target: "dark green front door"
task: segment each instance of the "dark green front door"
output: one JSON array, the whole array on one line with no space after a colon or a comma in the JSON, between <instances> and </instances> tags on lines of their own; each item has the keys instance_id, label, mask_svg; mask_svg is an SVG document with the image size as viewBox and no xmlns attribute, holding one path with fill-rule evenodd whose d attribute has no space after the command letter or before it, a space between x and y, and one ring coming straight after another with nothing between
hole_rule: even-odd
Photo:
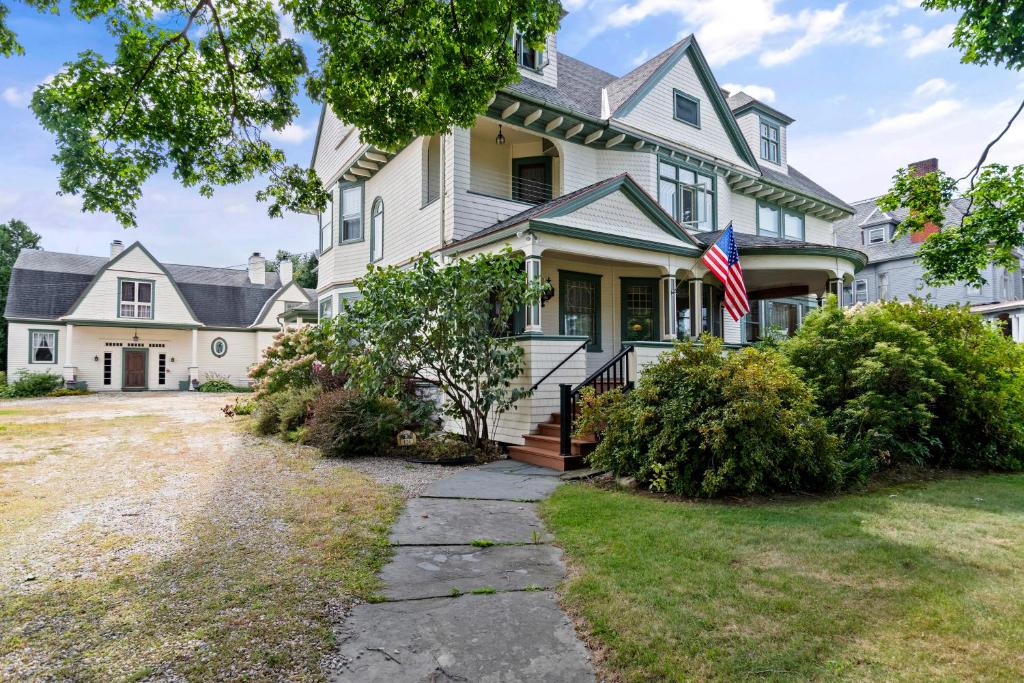
<instances>
[{"instance_id":1,"label":"dark green front door","mask_svg":"<svg viewBox=\"0 0 1024 683\"><path fill-rule=\"evenodd\" d=\"M633 341L655 341L659 340L658 296L659 280L652 278L621 278L622 322L622 338L624 344Z\"/></svg>"}]
</instances>

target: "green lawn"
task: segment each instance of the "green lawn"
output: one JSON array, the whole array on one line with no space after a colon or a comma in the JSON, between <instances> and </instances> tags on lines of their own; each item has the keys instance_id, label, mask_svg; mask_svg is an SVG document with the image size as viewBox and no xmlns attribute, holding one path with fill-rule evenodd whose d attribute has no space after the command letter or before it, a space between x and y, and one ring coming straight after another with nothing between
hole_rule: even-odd
<instances>
[{"instance_id":1,"label":"green lawn","mask_svg":"<svg viewBox=\"0 0 1024 683\"><path fill-rule=\"evenodd\" d=\"M544 506L545 516L573 566L564 596L565 607L581 619L595 646L604 651L603 666L609 674L629 680L1021 680L1024 676L1024 475L952 479L824 500L748 505L674 502L582 485L562 486Z\"/></svg>"}]
</instances>

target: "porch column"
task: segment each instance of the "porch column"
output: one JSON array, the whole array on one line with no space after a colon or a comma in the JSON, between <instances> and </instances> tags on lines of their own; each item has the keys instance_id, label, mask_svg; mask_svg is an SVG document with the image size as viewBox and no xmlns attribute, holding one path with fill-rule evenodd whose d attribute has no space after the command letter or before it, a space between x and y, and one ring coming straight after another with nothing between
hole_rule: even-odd
<instances>
[{"instance_id":1,"label":"porch column","mask_svg":"<svg viewBox=\"0 0 1024 683\"><path fill-rule=\"evenodd\" d=\"M698 338L703 331L702 301L703 289L703 279L694 278L687 281L687 285L689 288L689 297L691 328L688 335L692 338Z\"/></svg>"},{"instance_id":2,"label":"porch column","mask_svg":"<svg viewBox=\"0 0 1024 683\"><path fill-rule=\"evenodd\" d=\"M540 301L536 301L526 306L526 310L524 332L538 334L542 333L541 310L541 305ZM540 282L541 278L541 256L530 255L526 257L525 262L527 279L530 284L535 284Z\"/></svg>"},{"instance_id":3,"label":"porch column","mask_svg":"<svg viewBox=\"0 0 1024 683\"><path fill-rule=\"evenodd\" d=\"M678 330L678 322L676 292L677 282L675 276L671 275L661 277L662 288L661 286L663 302L662 308L661 335L662 340L667 341L672 341L676 339Z\"/></svg>"},{"instance_id":4,"label":"porch column","mask_svg":"<svg viewBox=\"0 0 1024 683\"><path fill-rule=\"evenodd\" d=\"M64 346L64 360L62 372L62 377L65 383L69 385L75 381L76 368L73 362L73 344L74 324L66 324ZM57 353L60 353L59 345L57 345Z\"/></svg>"},{"instance_id":5,"label":"porch column","mask_svg":"<svg viewBox=\"0 0 1024 683\"><path fill-rule=\"evenodd\" d=\"M198 345L198 330L195 328L192 329L191 344L191 360L189 370L189 385L188 390L190 391L194 390L193 383L199 379L199 371L197 359Z\"/></svg>"},{"instance_id":6,"label":"porch column","mask_svg":"<svg viewBox=\"0 0 1024 683\"><path fill-rule=\"evenodd\" d=\"M836 295L839 307L843 306L843 282L842 278L828 278L826 289L826 294Z\"/></svg>"}]
</instances>

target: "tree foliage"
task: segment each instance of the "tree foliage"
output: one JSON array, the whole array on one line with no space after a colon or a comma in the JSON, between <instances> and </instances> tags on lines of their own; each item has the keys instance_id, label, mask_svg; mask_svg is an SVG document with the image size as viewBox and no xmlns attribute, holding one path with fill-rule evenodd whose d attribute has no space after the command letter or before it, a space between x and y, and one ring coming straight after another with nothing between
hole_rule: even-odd
<instances>
[{"instance_id":1,"label":"tree foliage","mask_svg":"<svg viewBox=\"0 0 1024 683\"><path fill-rule=\"evenodd\" d=\"M407 268L370 266L367 274L356 282L361 296L325 326L335 339L331 365L349 371L353 384L369 395L398 394L410 379L437 387L444 397L443 413L461 422L468 442L478 448L492 437L494 423L518 400L530 394L528 388L512 385L522 370L523 349L509 335L509 320L524 305L539 298L544 285L527 283L522 258L507 251L468 258L443 266L426 253Z\"/></svg>"},{"instance_id":2,"label":"tree foliage","mask_svg":"<svg viewBox=\"0 0 1024 683\"><path fill-rule=\"evenodd\" d=\"M942 172L918 175L908 168L899 169L888 192L878 203L883 210L908 209L910 214L897 229L896 237L917 231L929 221L941 229L924 240L919 253L929 284L947 284L960 281L978 285L985 282L982 272L991 262L1015 271L1020 260L1013 256L1013 251L1024 247L1021 226L1024 221L1024 165L986 164L989 153L1017 121L1024 109L1023 100L1001 131L983 149L976 164L962 177L954 178ZM952 37L952 46L960 50L962 63L1001 66L1018 72L1024 65L1024 0L923 0L922 6L929 10L961 12ZM946 224L944 210L966 180L963 196L966 206L965 215L958 224Z\"/></svg>"},{"instance_id":3,"label":"tree foliage","mask_svg":"<svg viewBox=\"0 0 1024 683\"><path fill-rule=\"evenodd\" d=\"M274 259L267 262L266 269L271 272L278 272L282 262L286 260L291 261L293 268L293 281L300 287L311 289L315 289L317 285L317 277L316 268L318 264L318 259L315 253L311 252L301 253L290 253L284 250L278 250Z\"/></svg>"},{"instance_id":4,"label":"tree foliage","mask_svg":"<svg viewBox=\"0 0 1024 683\"><path fill-rule=\"evenodd\" d=\"M14 264L21 251L25 249L38 249L41 237L30 229L26 223L18 219L12 219L5 223L0 223L0 371L5 371L7 367L7 333L8 323L3 316L6 306L11 275Z\"/></svg>"},{"instance_id":5,"label":"tree foliage","mask_svg":"<svg viewBox=\"0 0 1024 683\"><path fill-rule=\"evenodd\" d=\"M518 79L509 38L514 26L534 46L556 27L561 12L557 0L406 0L400 4L385 0L73 0L68 5L51 0L22 0L41 13L69 12L84 22L102 21L116 44L111 54L85 50L33 94L32 107L42 125L56 137L60 192L82 197L83 210L110 212L125 226L133 226L144 182L162 169L170 169L177 180L209 197L215 188L269 175L270 185L256 194L274 217L292 211L323 211L329 198L312 170L286 162L285 154L267 140L267 131L280 131L295 119L300 85L314 101L327 103L341 119L360 128L363 141L387 149L397 149L418 135L431 135L472 124L497 89ZM7 21L8 5L0 1L0 56L24 53ZM311 66L299 41L281 32L284 15L317 44L317 62Z\"/></svg>"}]
</instances>

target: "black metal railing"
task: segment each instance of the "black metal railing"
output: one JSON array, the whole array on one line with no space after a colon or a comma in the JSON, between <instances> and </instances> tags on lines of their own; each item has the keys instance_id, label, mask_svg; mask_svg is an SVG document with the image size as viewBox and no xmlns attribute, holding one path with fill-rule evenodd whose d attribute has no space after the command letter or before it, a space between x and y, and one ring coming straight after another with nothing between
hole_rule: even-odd
<instances>
[{"instance_id":1,"label":"black metal railing","mask_svg":"<svg viewBox=\"0 0 1024 683\"><path fill-rule=\"evenodd\" d=\"M564 358L531 387L530 392L534 391L555 372L574 356L585 348L590 343L589 339L581 344Z\"/></svg>"},{"instance_id":2,"label":"black metal railing","mask_svg":"<svg viewBox=\"0 0 1024 683\"><path fill-rule=\"evenodd\" d=\"M605 364L575 387L570 384L560 384L560 455L565 456L571 455L572 436L577 416L580 392L589 386L599 395L608 391L620 388L627 392L634 385L630 377L629 356L634 350L633 346L627 345Z\"/></svg>"}]
</instances>

